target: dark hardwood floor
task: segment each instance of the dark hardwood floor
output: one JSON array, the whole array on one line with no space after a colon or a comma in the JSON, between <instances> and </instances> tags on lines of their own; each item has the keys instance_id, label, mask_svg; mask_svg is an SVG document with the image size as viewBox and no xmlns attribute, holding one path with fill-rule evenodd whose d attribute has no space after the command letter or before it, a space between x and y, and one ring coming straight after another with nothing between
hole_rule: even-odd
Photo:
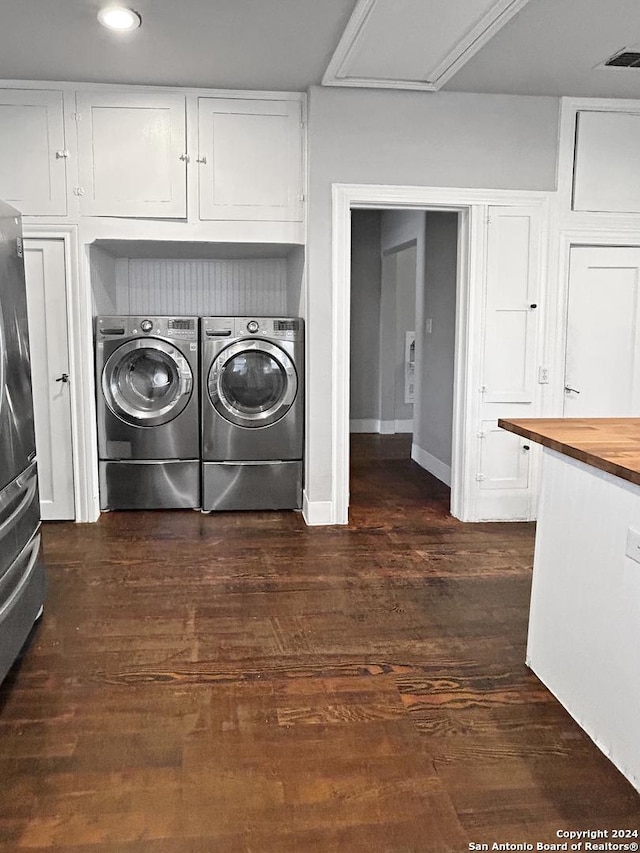
<instances>
[{"instance_id":1,"label":"dark hardwood floor","mask_svg":"<svg viewBox=\"0 0 640 853\"><path fill-rule=\"evenodd\" d=\"M448 490L408 460L405 437L357 436L353 439L352 520L348 527L308 529L298 513L110 512L95 525L45 524L49 590L45 613L24 655L0 690L0 849L112 853L412 853L470 850L470 843L559 843L558 830L640 828L640 797L524 665L534 528L527 524L461 524L448 515Z\"/></svg>"}]
</instances>

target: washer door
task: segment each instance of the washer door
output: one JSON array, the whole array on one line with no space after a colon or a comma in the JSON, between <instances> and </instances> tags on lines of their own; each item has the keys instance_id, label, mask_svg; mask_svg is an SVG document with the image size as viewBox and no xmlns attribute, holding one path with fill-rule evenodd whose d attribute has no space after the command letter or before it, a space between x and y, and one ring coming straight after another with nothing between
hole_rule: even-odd
<instances>
[{"instance_id":1,"label":"washer door","mask_svg":"<svg viewBox=\"0 0 640 853\"><path fill-rule=\"evenodd\" d=\"M208 392L213 405L221 416L231 423L242 427L255 428L272 425L283 418L295 400L298 388L297 374L292 360L280 347L265 341L253 339L235 343L225 348L212 363L208 378Z\"/></svg>"},{"instance_id":2,"label":"washer door","mask_svg":"<svg viewBox=\"0 0 640 853\"><path fill-rule=\"evenodd\" d=\"M127 423L139 427L158 426L170 422L183 411L190 399L193 386L193 375L188 361L170 344L160 340L147 338L128 341L113 352L105 364L102 375L102 388L106 403L114 414Z\"/></svg>"},{"instance_id":3,"label":"washer door","mask_svg":"<svg viewBox=\"0 0 640 853\"><path fill-rule=\"evenodd\" d=\"M6 345L4 327L4 322L2 310L2 306L0 303L0 424L2 424L5 400L6 352Z\"/></svg>"}]
</instances>

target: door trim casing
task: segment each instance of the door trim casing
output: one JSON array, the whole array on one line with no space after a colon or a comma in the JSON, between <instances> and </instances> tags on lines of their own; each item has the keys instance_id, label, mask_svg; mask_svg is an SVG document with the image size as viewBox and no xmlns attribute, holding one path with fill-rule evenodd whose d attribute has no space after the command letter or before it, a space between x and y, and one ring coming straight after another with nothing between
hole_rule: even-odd
<instances>
[{"instance_id":1,"label":"door trim casing","mask_svg":"<svg viewBox=\"0 0 640 853\"><path fill-rule=\"evenodd\" d=\"M50 240L62 240L64 246L69 362L71 381L69 387L71 410L72 452L75 516L77 523L94 521L99 517L97 459L93 450L97 445L97 435L94 414L93 395L94 391L91 293L80 289L79 226L27 222L23 220L23 235L25 239Z\"/></svg>"},{"instance_id":2,"label":"door trim casing","mask_svg":"<svg viewBox=\"0 0 640 853\"><path fill-rule=\"evenodd\" d=\"M472 438L478 419L479 396L477 392L481 374L481 323L486 251L487 207L493 205L520 206L531 205L540 207L542 218L542 240L547 244L550 230L551 200L556 198L556 192L498 190L467 188L427 187L334 183L332 187L332 301L331 340L332 344L331 493L330 506L321 501L316 514L313 502L305 493L304 513L307 524L347 524L349 496L349 422L351 209L421 209L461 213L458 249L452 461L451 514L464 521L475 521L473 495L476 455ZM546 282L546 266L541 278Z\"/></svg>"}]
</instances>

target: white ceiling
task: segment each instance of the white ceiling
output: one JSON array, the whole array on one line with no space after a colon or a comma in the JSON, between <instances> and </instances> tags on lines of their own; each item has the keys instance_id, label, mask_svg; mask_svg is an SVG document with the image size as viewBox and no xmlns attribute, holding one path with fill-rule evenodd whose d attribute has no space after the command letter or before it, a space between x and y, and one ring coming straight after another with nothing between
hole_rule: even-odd
<instances>
[{"instance_id":1,"label":"white ceiling","mask_svg":"<svg viewBox=\"0 0 640 853\"><path fill-rule=\"evenodd\" d=\"M142 29L122 37L98 26L95 16L102 0L0 0L0 79L20 79L149 84L201 87L301 91L320 83L356 5L356 0L131 0L131 5L143 15ZM640 98L640 69L598 69L598 64L620 49L640 44L640 2L636 0L530 0L445 83L443 90L520 94ZM404 27L390 28L380 56L386 67L393 67L393 55L404 56L410 41L396 36ZM443 0L421 0L424 8L442 16ZM380 0L398 9L416 6L399 0ZM429 25L422 14L414 26L425 29ZM421 38L410 39L413 50L420 50ZM434 55L425 56L425 69L434 62Z\"/></svg>"}]
</instances>

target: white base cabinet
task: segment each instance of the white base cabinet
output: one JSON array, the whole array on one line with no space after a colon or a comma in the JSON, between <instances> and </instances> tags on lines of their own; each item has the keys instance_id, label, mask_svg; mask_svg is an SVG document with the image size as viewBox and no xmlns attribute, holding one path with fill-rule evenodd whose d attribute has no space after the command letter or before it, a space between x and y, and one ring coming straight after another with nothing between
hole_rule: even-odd
<instances>
[{"instance_id":1,"label":"white base cabinet","mask_svg":"<svg viewBox=\"0 0 640 853\"><path fill-rule=\"evenodd\" d=\"M640 528L640 487L610 474L545 448L542 484L536 539L527 652L528 665L601 749L636 788L640 790L640 631L640 565L627 555L629 529Z\"/></svg>"}]
</instances>

